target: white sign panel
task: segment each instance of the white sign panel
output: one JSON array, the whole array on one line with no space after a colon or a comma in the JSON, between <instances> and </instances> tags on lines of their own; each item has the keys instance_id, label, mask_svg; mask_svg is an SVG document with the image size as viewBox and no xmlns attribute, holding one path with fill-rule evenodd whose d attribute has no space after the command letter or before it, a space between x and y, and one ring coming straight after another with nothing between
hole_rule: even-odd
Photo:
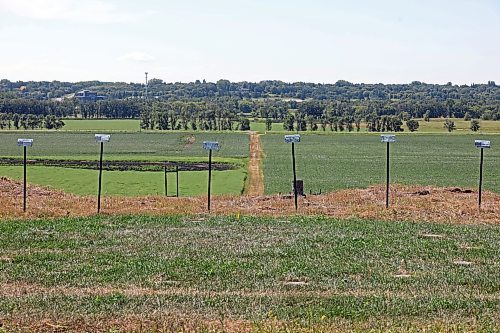
<instances>
[{"instance_id":1,"label":"white sign panel","mask_svg":"<svg viewBox=\"0 0 500 333\"><path fill-rule=\"evenodd\" d=\"M391 143L396 141L396 139L395 135L381 135L381 142Z\"/></svg>"},{"instance_id":2,"label":"white sign panel","mask_svg":"<svg viewBox=\"0 0 500 333\"><path fill-rule=\"evenodd\" d=\"M17 144L18 146L31 147L33 144L33 139L19 139L17 140Z\"/></svg>"},{"instance_id":3,"label":"white sign panel","mask_svg":"<svg viewBox=\"0 0 500 333\"><path fill-rule=\"evenodd\" d=\"M480 148L491 148L491 144L490 141L484 140L475 140L475 147Z\"/></svg>"},{"instance_id":4,"label":"white sign panel","mask_svg":"<svg viewBox=\"0 0 500 333\"><path fill-rule=\"evenodd\" d=\"M95 136L96 142L100 143L105 142L109 142L110 140L110 135L102 134L95 134Z\"/></svg>"},{"instance_id":5,"label":"white sign panel","mask_svg":"<svg viewBox=\"0 0 500 333\"><path fill-rule=\"evenodd\" d=\"M217 150L217 152L220 148L219 143L217 142L208 141L204 141L203 144L203 148L207 150Z\"/></svg>"},{"instance_id":6,"label":"white sign panel","mask_svg":"<svg viewBox=\"0 0 500 333\"><path fill-rule=\"evenodd\" d=\"M298 134L294 135L285 135L284 140L285 138L285 143L295 143L300 142L300 135Z\"/></svg>"}]
</instances>

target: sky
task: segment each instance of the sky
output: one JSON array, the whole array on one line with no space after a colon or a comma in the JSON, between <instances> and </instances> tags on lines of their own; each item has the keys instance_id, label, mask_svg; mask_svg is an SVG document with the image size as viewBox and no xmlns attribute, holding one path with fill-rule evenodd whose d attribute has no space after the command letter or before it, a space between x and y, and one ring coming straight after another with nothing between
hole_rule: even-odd
<instances>
[{"instance_id":1,"label":"sky","mask_svg":"<svg viewBox=\"0 0 500 333\"><path fill-rule=\"evenodd\" d=\"M144 82L144 73L149 71L149 78L157 78L169 82L192 82L198 79L214 82L220 79L239 81L281 80L287 82L333 83L341 79L356 83L408 83L414 81L444 84L448 82L455 84L485 83L490 80L500 83L500 0L240 0L0 0L0 79L19 80L69 81L73 82L91 80L133 82Z\"/></svg>"}]
</instances>

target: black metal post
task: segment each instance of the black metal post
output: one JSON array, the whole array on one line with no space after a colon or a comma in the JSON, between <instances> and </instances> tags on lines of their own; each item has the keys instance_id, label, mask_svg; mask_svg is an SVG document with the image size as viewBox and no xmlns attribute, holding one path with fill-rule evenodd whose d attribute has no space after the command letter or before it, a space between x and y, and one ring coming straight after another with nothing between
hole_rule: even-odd
<instances>
[{"instance_id":1,"label":"black metal post","mask_svg":"<svg viewBox=\"0 0 500 333\"><path fill-rule=\"evenodd\" d=\"M23 200L23 212L26 212L27 198L27 148L28 147L24 146L24 181Z\"/></svg>"},{"instance_id":2,"label":"black metal post","mask_svg":"<svg viewBox=\"0 0 500 333\"><path fill-rule=\"evenodd\" d=\"M481 208L482 196L482 187L483 169L483 148L481 148L480 163L480 173L479 182L478 205L479 209Z\"/></svg>"},{"instance_id":3,"label":"black metal post","mask_svg":"<svg viewBox=\"0 0 500 333\"><path fill-rule=\"evenodd\" d=\"M208 185L208 211L210 211L211 203L210 199L211 185L211 178L212 160L212 151L210 148L209 153L209 168Z\"/></svg>"},{"instance_id":4,"label":"black metal post","mask_svg":"<svg viewBox=\"0 0 500 333\"><path fill-rule=\"evenodd\" d=\"M166 162L163 166L163 176L165 179L165 196L168 197L168 185L167 168L167 164Z\"/></svg>"},{"instance_id":5,"label":"black metal post","mask_svg":"<svg viewBox=\"0 0 500 333\"><path fill-rule=\"evenodd\" d=\"M391 143L387 142L387 151L386 170L386 208L390 207L389 206L389 190L390 172L390 157L389 159L390 153L390 144Z\"/></svg>"},{"instance_id":6,"label":"black metal post","mask_svg":"<svg viewBox=\"0 0 500 333\"><path fill-rule=\"evenodd\" d=\"M295 155L294 142L292 142L292 154L293 172L293 184L294 196L295 210L299 209L298 208L298 201L297 196L298 198L298 193L296 181L297 181L296 176L296 170Z\"/></svg>"},{"instance_id":7,"label":"black metal post","mask_svg":"<svg viewBox=\"0 0 500 333\"><path fill-rule=\"evenodd\" d=\"M103 152L103 142L101 142L100 145L100 156L99 171L99 175L98 194L98 205L97 212L100 213L101 203L101 196L102 178L102 170Z\"/></svg>"},{"instance_id":8,"label":"black metal post","mask_svg":"<svg viewBox=\"0 0 500 333\"><path fill-rule=\"evenodd\" d=\"M179 197L179 169L177 164L176 167L176 196Z\"/></svg>"}]
</instances>

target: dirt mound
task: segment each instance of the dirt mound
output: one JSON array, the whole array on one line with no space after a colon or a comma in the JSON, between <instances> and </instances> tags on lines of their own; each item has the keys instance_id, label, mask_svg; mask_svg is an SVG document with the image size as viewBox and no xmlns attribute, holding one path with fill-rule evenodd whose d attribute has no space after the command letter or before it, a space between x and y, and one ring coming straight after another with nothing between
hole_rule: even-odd
<instances>
[{"instance_id":1,"label":"dirt mound","mask_svg":"<svg viewBox=\"0 0 500 333\"><path fill-rule=\"evenodd\" d=\"M480 212L477 207L477 193L456 193L447 188L424 187L395 185L391 186L391 204L389 209L385 209L385 185L380 185L362 189L343 190L322 195L316 195L300 198L298 212L294 211L293 199L281 196L215 196L212 201L212 214L232 214L274 216L283 216L299 214L320 215L343 218L361 218L394 221L408 220L466 224L484 223L489 224L500 224L500 194L483 192L483 205ZM11 218L28 217L32 218L70 216L87 216L96 214L97 200L95 196L77 196L48 188L29 185L28 211L24 215L22 211L22 183L5 178L0 178L0 218ZM124 197L116 196L103 198L102 207L103 214L149 214L153 215L168 214L206 214L206 197L174 198L159 196L137 197ZM414 195L425 190L426 195Z\"/></svg>"}]
</instances>

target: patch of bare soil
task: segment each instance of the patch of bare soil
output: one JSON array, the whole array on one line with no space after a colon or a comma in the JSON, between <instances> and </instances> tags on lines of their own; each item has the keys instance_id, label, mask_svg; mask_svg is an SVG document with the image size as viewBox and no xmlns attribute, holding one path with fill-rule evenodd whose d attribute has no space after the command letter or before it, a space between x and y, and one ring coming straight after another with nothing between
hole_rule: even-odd
<instances>
[{"instance_id":1,"label":"patch of bare soil","mask_svg":"<svg viewBox=\"0 0 500 333\"><path fill-rule=\"evenodd\" d=\"M212 200L212 214L230 215L234 214L266 216L313 215L321 215L340 218L358 218L391 221L403 221L407 220L464 224L500 224L500 194L489 192L483 192L483 204L480 212L477 206L477 194L452 192L447 188L424 187L431 193L423 196L412 194L423 189L418 186L391 185L391 205L389 209L385 209L385 185L379 185L363 189L348 189L322 195L314 195L299 199L299 209L296 213L292 198L277 195L267 196L215 196ZM43 187L30 185L28 189L29 196L27 213L22 213L22 183L5 178L0 178L0 218L39 218L73 216L90 216L96 214L97 198L93 196L79 196ZM206 197L188 197L176 198L160 196L132 197L113 196L103 198L101 212L108 215L119 214L144 214L157 215L180 214L206 214Z\"/></svg>"},{"instance_id":2,"label":"patch of bare soil","mask_svg":"<svg viewBox=\"0 0 500 333\"><path fill-rule=\"evenodd\" d=\"M250 159L248 167L249 175L249 181L246 188L245 193L249 195L256 196L264 194L264 177L263 172L261 167L261 163L263 152L260 140L260 136L255 132L250 132Z\"/></svg>"}]
</instances>

